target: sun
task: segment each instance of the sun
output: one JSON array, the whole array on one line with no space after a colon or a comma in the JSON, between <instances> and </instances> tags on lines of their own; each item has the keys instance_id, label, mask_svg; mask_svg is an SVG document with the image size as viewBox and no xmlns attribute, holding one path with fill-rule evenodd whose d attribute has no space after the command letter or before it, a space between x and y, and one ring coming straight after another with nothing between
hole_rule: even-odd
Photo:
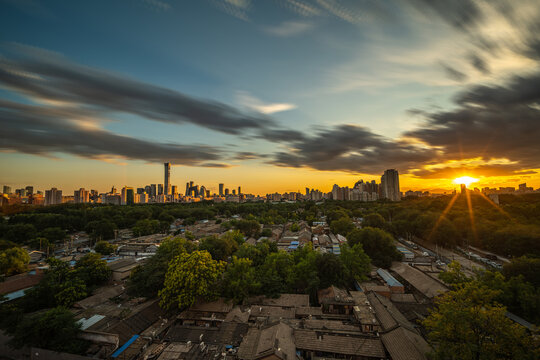
<instances>
[{"instance_id":1,"label":"sun","mask_svg":"<svg viewBox=\"0 0 540 360\"><path fill-rule=\"evenodd\" d=\"M470 177L471 176L463 176L453 180L453 183L456 184L463 184L467 186L467 187L471 184L478 181L478 179Z\"/></svg>"}]
</instances>

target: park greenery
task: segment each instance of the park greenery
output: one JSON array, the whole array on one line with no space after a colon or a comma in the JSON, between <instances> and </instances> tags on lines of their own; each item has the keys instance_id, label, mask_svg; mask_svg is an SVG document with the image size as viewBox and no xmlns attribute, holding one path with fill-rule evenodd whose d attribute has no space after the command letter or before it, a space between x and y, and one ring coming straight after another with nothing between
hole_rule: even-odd
<instances>
[{"instance_id":1,"label":"park greenery","mask_svg":"<svg viewBox=\"0 0 540 360\"><path fill-rule=\"evenodd\" d=\"M458 196L453 203L450 196L435 198L407 198L398 203L383 201L372 202L338 201L284 203L231 203L155 204L124 206L73 204L44 207L4 206L0 220L0 275L8 276L26 271L30 260L24 248L40 250L49 255L49 268L40 284L29 290L23 298L0 305L0 328L13 337L12 346L26 345L79 353L84 350L85 343L73 340L79 330L73 318L64 310L86 296L110 278L110 271L100 256L114 253L116 247L108 241L115 239L118 230L129 229L137 236L168 232L175 221L185 226L204 220L215 220L225 233L196 239L190 231L178 232L161 243L156 254L135 269L126 286L130 296L158 297L163 307L173 310L183 309L200 300L210 300L222 295L238 304L255 295L277 296L281 293L307 293L315 304L317 291L332 285L348 288L365 279L371 264L386 268L402 256L395 250L394 239L420 240L446 247L473 245L513 259L499 271L483 271L469 279L455 263L440 277L454 289L439 299L433 312L424 323L431 341L436 344L434 357L442 359L463 358L490 358L489 353L508 358L527 358L526 347L531 345L530 338L501 315L507 310L540 325L540 196L533 194L520 196L500 195L500 207L474 193L471 198L472 217L465 196ZM272 225L287 224L289 231L299 231L301 220L311 225L317 221L326 221L333 233L345 236L348 240L341 248L341 256L317 251L309 244L293 252L278 251L275 242L266 238L272 236ZM51 257L75 233L83 230L89 235L96 252L88 254L73 265ZM51 325L65 327L64 341L49 337ZM252 237L259 240L252 246L245 241ZM466 344L460 348L453 345L462 341ZM32 323L40 324L33 329L28 328Z\"/></svg>"}]
</instances>

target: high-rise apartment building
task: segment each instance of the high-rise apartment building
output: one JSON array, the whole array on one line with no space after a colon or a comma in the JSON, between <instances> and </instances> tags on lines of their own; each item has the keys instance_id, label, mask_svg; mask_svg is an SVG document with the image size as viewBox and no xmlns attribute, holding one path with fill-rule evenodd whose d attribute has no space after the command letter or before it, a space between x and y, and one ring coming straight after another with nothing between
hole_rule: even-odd
<instances>
[{"instance_id":1,"label":"high-rise apartment building","mask_svg":"<svg viewBox=\"0 0 540 360\"><path fill-rule=\"evenodd\" d=\"M9 186L4 185L3 188L3 193L6 194L11 194L11 187Z\"/></svg>"},{"instance_id":2,"label":"high-rise apartment building","mask_svg":"<svg viewBox=\"0 0 540 360\"><path fill-rule=\"evenodd\" d=\"M122 188L121 195L121 204L124 205L133 205L135 200L135 192L133 188L131 187L124 186L124 188Z\"/></svg>"},{"instance_id":3,"label":"high-rise apartment building","mask_svg":"<svg viewBox=\"0 0 540 360\"><path fill-rule=\"evenodd\" d=\"M158 190L157 194L159 195L163 195L163 184L158 184Z\"/></svg>"},{"instance_id":4,"label":"high-rise apartment building","mask_svg":"<svg viewBox=\"0 0 540 360\"><path fill-rule=\"evenodd\" d=\"M169 195L171 193L170 174L170 163L164 163L164 191L165 195Z\"/></svg>"},{"instance_id":5,"label":"high-rise apartment building","mask_svg":"<svg viewBox=\"0 0 540 360\"><path fill-rule=\"evenodd\" d=\"M75 190L74 193L74 202L77 203L88 203L89 201L89 191L84 189L85 188L80 188L79 190Z\"/></svg>"},{"instance_id":6,"label":"high-rise apartment building","mask_svg":"<svg viewBox=\"0 0 540 360\"><path fill-rule=\"evenodd\" d=\"M33 194L34 193L34 189L33 186L26 186L26 194L29 195Z\"/></svg>"},{"instance_id":7,"label":"high-rise apartment building","mask_svg":"<svg viewBox=\"0 0 540 360\"><path fill-rule=\"evenodd\" d=\"M44 204L46 205L50 205L61 204L62 202L62 190L58 190L57 188L51 188L50 190L46 190L45 193L45 199Z\"/></svg>"},{"instance_id":8,"label":"high-rise apartment building","mask_svg":"<svg viewBox=\"0 0 540 360\"><path fill-rule=\"evenodd\" d=\"M392 201L400 201L401 198L399 184L399 175L397 170L393 169L389 169L384 172L381 178L381 192L382 198L386 198Z\"/></svg>"},{"instance_id":9,"label":"high-rise apartment building","mask_svg":"<svg viewBox=\"0 0 540 360\"><path fill-rule=\"evenodd\" d=\"M224 194L224 185L225 184L221 183L219 185L219 196L223 196Z\"/></svg>"}]
</instances>

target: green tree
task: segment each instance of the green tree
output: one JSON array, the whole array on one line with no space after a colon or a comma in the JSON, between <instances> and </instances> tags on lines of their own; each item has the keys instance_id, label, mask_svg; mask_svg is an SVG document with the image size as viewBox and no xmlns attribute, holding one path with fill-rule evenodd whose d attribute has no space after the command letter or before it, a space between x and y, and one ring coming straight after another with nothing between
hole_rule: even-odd
<instances>
[{"instance_id":1,"label":"green tree","mask_svg":"<svg viewBox=\"0 0 540 360\"><path fill-rule=\"evenodd\" d=\"M401 253L399 253L394 245L392 235L385 231L377 228L366 227L361 229L356 229L349 233L347 238L349 246L353 246L360 243L365 252L371 259L374 265L385 268L391 267L392 261L399 261L401 258Z\"/></svg>"},{"instance_id":2,"label":"green tree","mask_svg":"<svg viewBox=\"0 0 540 360\"><path fill-rule=\"evenodd\" d=\"M266 258L265 261L257 270L257 278L260 283L263 294L270 297L277 297L280 293L284 293L288 290L287 278L288 280L293 269L293 259L289 254L283 251L270 253Z\"/></svg>"},{"instance_id":3,"label":"green tree","mask_svg":"<svg viewBox=\"0 0 540 360\"><path fill-rule=\"evenodd\" d=\"M503 273L506 278L516 277L522 275L525 281L529 282L535 286L540 288L540 258L531 258L524 256L516 258L513 258L510 263L505 264L503 267Z\"/></svg>"},{"instance_id":4,"label":"green tree","mask_svg":"<svg viewBox=\"0 0 540 360\"><path fill-rule=\"evenodd\" d=\"M211 236L206 238L199 244L199 249L207 251L211 254L212 258L216 260L227 260L234 252L238 250L239 244L235 241L234 236L226 235L221 237Z\"/></svg>"},{"instance_id":5,"label":"green tree","mask_svg":"<svg viewBox=\"0 0 540 360\"><path fill-rule=\"evenodd\" d=\"M160 223L158 220L142 219L143 220L138 220L132 229L134 235L137 236L144 236L154 234L159 232L160 228Z\"/></svg>"},{"instance_id":6,"label":"green tree","mask_svg":"<svg viewBox=\"0 0 540 360\"><path fill-rule=\"evenodd\" d=\"M336 234L346 235L354 229L355 229L355 226L352 221L349 217L342 217L341 219L335 220L330 223L330 228L333 233Z\"/></svg>"},{"instance_id":7,"label":"green tree","mask_svg":"<svg viewBox=\"0 0 540 360\"><path fill-rule=\"evenodd\" d=\"M236 222L235 227L237 229L241 232L247 237L258 237L260 230L260 223L255 220L240 220Z\"/></svg>"},{"instance_id":8,"label":"green tree","mask_svg":"<svg viewBox=\"0 0 540 360\"><path fill-rule=\"evenodd\" d=\"M0 252L0 275L3 274L9 276L27 271L30 258L26 250L19 247L13 247Z\"/></svg>"},{"instance_id":9,"label":"green tree","mask_svg":"<svg viewBox=\"0 0 540 360\"><path fill-rule=\"evenodd\" d=\"M79 354L84 354L90 343L78 338L80 331L80 325L75 319L73 314L68 310L64 308L58 307L43 313L34 314L25 316L16 327L12 334L13 338L10 341L10 345L16 348L20 348L24 346L42 348L60 352L65 352Z\"/></svg>"},{"instance_id":10,"label":"green tree","mask_svg":"<svg viewBox=\"0 0 540 360\"><path fill-rule=\"evenodd\" d=\"M244 299L248 298L250 296L258 293L260 285L256 278L255 268L252 265L252 261L246 258L239 258L233 256L232 262L228 264L223 277L222 286L222 294L227 298L232 299L236 303L242 303Z\"/></svg>"},{"instance_id":11,"label":"green tree","mask_svg":"<svg viewBox=\"0 0 540 360\"><path fill-rule=\"evenodd\" d=\"M65 239L67 235L65 230L64 230L59 227L50 227L45 229L41 232L41 236L45 238L51 243L61 242Z\"/></svg>"},{"instance_id":12,"label":"green tree","mask_svg":"<svg viewBox=\"0 0 540 360\"><path fill-rule=\"evenodd\" d=\"M428 339L435 345L433 355L435 359L457 359L461 360L476 359L537 359L539 355L538 350L538 344L534 344L532 337L527 334L525 329L519 325L514 323L505 316L506 308L493 301L498 292L474 283L467 283L458 289L447 293L436 299L436 307L424 321L424 325L429 332Z\"/></svg>"},{"instance_id":13,"label":"green tree","mask_svg":"<svg viewBox=\"0 0 540 360\"><path fill-rule=\"evenodd\" d=\"M318 277L320 280L319 288L326 288L332 285L340 287L345 284L345 269L344 264L340 256L335 255L330 253L325 253L317 258L317 263Z\"/></svg>"},{"instance_id":14,"label":"green tree","mask_svg":"<svg viewBox=\"0 0 540 360\"><path fill-rule=\"evenodd\" d=\"M40 309L62 305L68 307L72 305L77 301L87 296L87 289L83 280L77 276L77 272L70 267L69 263L58 260L54 258L48 258L49 269L46 272L44 277L39 284L28 290L23 298L23 308L28 312L35 311Z\"/></svg>"},{"instance_id":15,"label":"green tree","mask_svg":"<svg viewBox=\"0 0 540 360\"><path fill-rule=\"evenodd\" d=\"M100 254L96 253L89 253L81 258L76 262L75 267L76 275L88 286L93 286L98 285L108 280L112 273L105 260L101 260Z\"/></svg>"},{"instance_id":16,"label":"green tree","mask_svg":"<svg viewBox=\"0 0 540 360\"><path fill-rule=\"evenodd\" d=\"M19 223L11 226L5 235L5 239L14 242L18 244L27 244L29 241L37 236L37 231L35 227L31 224L25 224Z\"/></svg>"},{"instance_id":17,"label":"green tree","mask_svg":"<svg viewBox=\"0 0 540 360\"><path fill-rule=\"evenodd\" d=\"M182 253L174 259L170 264L165 277L164 288L159 291L160 305L167 309L175 307L180 309L191 306L198 300L211 300L216 297L216 287L217 281L225 268L225 263L220 261L213 260L210 254L206 251L194 251L192 254Z\"/></svg>"},{"instance_id":18,"label":"green tree","mask_svg":"<svg viewBox=\"0 0 540 360\"><path fill-rule=\"evenodd\" d=\"M93 240L109 240L114 238L115 234L114 230L116 229L116 224L108 220L100 220L98 221L91 221L86 225L85 230Z\"/></svg>"},{"instance_id":19,"label":"green tree","mask_svg":"<svg viewBox=\"0 0 540 360\"><path fill-rule=\"evenodd\" d=\"M363 250L361 244L355 244L352 248L345 244L341 246L341 253L340 257L344 267L345 282L352 287L355 280L359 282L367 280L367 275L370 271L371 267L370 264L371 260L367 254Z\"/></svg>"},{"instance_id":20,"label":"green tree","mask_svg":"<svg viewBox=\"0 0 540 360\"><path fill-rule=\"evenodd\" d=\"M127 284L127 293L133 296L152 297L157 296L158 292L163 286L167 270L170 262L176 257L185 252L189 253L193 252L196 248L194 244L180 237L165 240L160 245L155 255L151 257L143 264L136 267L131 274Z\"/></svg>"},{"instance_id":21,"label":"green tree","mask_svg":"<svg viewBox=\"0 0 540 360\"><path fill-rule=\"evenodd\" d=\"M95 246L94 249L96 252L102 255L109 255L115 252L117 247L115 246L117 245L112 244L107 241L98 241Z\"/></svg>"},{"instance_id":22,"label":"green tree","mask_svg":"<svg viewBox=\"0 0 540 360\"><path fill-rule=\"evenodd\" d=\"M384 229L386 222L385 220L380 214L376 213L370 213L372 214L368 214L363 218L362 225L366 227L372 227L377 228Z\"/></svg>"},{"instance_id":23,"label":"green tree","mask_svg":"<svg viewBox=\"0 0 540 360\"><path fill-rule=\"evenodd\" d=\"M461 270L461 264L456 261L452 261L448 266L448 270L443 272L439 273L439 278L448 284L453 285L461 285L472 280Z\"/></svg>"}]
</instances>

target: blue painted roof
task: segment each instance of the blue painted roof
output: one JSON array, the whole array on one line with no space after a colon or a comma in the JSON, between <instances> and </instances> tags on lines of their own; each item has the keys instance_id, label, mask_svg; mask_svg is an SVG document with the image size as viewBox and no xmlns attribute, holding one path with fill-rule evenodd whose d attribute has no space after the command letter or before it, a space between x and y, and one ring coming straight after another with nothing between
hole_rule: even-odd
<instances>
[{"instance_id":1,"label":"blue painted roof","mask_svg":"<svg viewBox=\"0 0 540 360\"><path fill-rule=\"evenodd\" d=\"M290 244L293 245L299 245L299 241L291 241Z\"/></svg>"},{"instance_id":2,"label":"blue painted roof","mask_svg":"<svg viewBox=\"0 0 540 360\"><path fill-rule=\"evenodd\" d=\"M409 250L403 247L396 247L398 251L399 251L405 254L406 253L412 254L414 253Z\"/></svg>"},{"instance_id":3,"label":"blue painted roof","mask_svg":"<svg viewBox=\"0 0 540 360\"><path fill-rule=\"evenodd\" d=\"M130 339L121 347L114 352L111 356L112 358L116 358L117 357L131 345L139 336L140 335L135 335Z\"/></svg>"},{"instance_id":4,"label":"blue painted roof","mask_svg":"<svg viewBox=\"0 0 540 360\"><path fill-rule=\"evenodd\" d=\"M380 267L377 271L377 272L389 286L394 286L403 287L403 285L398 281L389 273L385 270L381 268Z\"/></svg>"}]
</instances>

